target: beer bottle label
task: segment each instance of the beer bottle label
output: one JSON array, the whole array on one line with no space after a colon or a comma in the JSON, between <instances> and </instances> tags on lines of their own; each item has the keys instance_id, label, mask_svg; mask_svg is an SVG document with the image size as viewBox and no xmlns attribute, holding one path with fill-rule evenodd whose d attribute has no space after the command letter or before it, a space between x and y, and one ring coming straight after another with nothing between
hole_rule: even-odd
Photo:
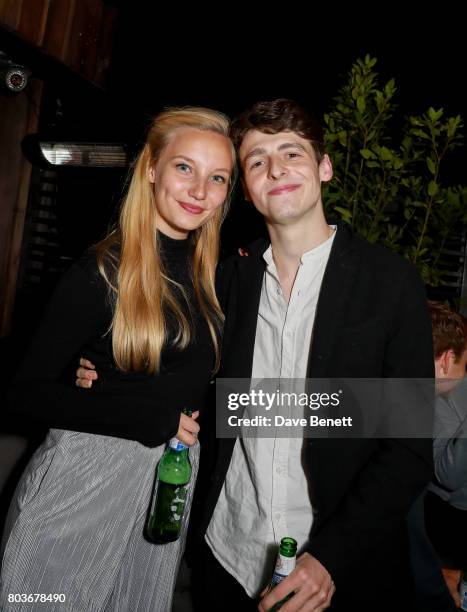
<instances>
[{"instance_id":1,"label":"beer bottle label","mask_svg":"<svg viewBox=\"0 0 467 612\"><path fill-rule=\"evenodd\" d=\"M274 573L271 581L271 585L275 586L281 582L285 578L290 574L295 567L296 561L296 557L288 557L284 556L279 553L277 559Z\"/></svg>"},{"instance_id":2,"label":"beer bottle label","mask_svg":"<svg viewBox=\"0 0 467 612\"><path fill-rule=\"evenodd\" d=\"M177 451L181 451L186 449L189 448L175 437L169 441L169 447Z\"/></svg>"}]
</instances>

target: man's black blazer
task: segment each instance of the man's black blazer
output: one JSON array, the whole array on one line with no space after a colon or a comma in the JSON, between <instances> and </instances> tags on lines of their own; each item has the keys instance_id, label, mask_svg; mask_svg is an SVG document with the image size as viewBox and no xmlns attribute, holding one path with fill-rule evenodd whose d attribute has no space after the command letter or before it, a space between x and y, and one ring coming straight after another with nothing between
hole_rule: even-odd
<instances>
[{"instance_id":1,"label":"man's black blazer","mask_svg":"<svg viewBox=\"0 0 467 612\"><path fill-rule=\"evenodd\" d=\"M360 609L379 609L384 602L410 589L411 574L408 561L405 517L411 505L432 477L432 439L313 439L304 441L304 458L309 480L314 517L308 549L331 573L337 588L332 609L339 609L334 603L360 605ZM368 378L379 377L402 378L433 378L434 372L431 329L424 287L414 265L383 248L368 244L342 223L338 228L325 272L318 302L309 357L308 378ZM233 257L224 264L220 284L226 317L220 378L251 378L258 309L265 265L262 255L269 245L265 240L252 245L248 257ZM203 532L209 523L228 469L235 440L216 440L217 448L207 500ZM404 596L397 609L403 610Z\"/></svg>"}]
</instances>

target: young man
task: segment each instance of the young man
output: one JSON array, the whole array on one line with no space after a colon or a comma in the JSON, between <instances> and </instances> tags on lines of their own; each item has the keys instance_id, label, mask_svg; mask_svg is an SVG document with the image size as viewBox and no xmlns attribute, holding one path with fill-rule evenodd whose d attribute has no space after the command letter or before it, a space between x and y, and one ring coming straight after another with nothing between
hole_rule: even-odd
<instances>
[{"instance_id":1,"label":"young man","mask_svg":"<svg viewBox=\"0 0 467 612\"><path fill-rule=\"evenodd\" d=\"M234 378L429 378L433 377L432 341L424 288L413 264L385 250L365 243L345 225L329 226L324 216L320 184L332 178L332 164L324 149L322 128L299 105L286 99L256 104L235 121L231 131L239 156L245 193L265 219L271 242L261 241L250 247L248 257L237 257L226 264L224 278L226 316L221 377ZM430 439L258 439L218 440L218 452L207 502L205 542L198 579L205 605L225 610L257 607L253 602L270 580L269 550L286 534L297 538L300 552L296 570L269 594L262 594L259 610L266 611L292 591L296 593L283 607L284 612L299 610L411 610L412 585L405 524L406 513L432 476L432 444Z\"/></svg>"}]
</instances>

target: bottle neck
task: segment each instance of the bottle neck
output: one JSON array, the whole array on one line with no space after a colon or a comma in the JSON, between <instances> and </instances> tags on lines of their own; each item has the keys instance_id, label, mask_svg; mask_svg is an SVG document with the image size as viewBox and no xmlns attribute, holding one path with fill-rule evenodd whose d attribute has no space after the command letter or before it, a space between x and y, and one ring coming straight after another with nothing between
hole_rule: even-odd
<instances>
[{"instance_id":1,"label":"bottle neck","mask_svg":"<svg viewBox=\"0 0 467 612\"><path fill-rule=\"evenodd\" d=\"M188 446L183 443L175 437L169 441L168 452L173 456L181 460L188 457Z\"/></svg>"},{"instance_id":2,"label":"bottle neck","mask_svg":"<svg viewBox=\"0 0 467 612\"><path fill-rule=\"evenodd\" d=\"M279 549L279 553L283 556L291 558L296 556L297 550L297 541L292 538L287 537L282 539L280 545Z\"/></svg>"},{"instance_id":3,"label":"bottle neck","mask_svg":"<svg viewBox=\"0 0 467 612\"><path fill-rule=\"evenodd\" d=\"M170 439L169 444L169 448L174 451L176 452L180 452L188 450L188 446L183 443L175 437L174 437Z\"/></svg>"}]
</instances>

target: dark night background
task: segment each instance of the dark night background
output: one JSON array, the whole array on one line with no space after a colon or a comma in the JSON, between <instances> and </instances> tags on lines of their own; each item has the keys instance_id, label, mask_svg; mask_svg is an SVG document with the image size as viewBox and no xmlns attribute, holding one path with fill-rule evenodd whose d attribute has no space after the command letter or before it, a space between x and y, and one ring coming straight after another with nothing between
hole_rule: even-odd
<instances>
[{"instance_id":1,"label":"dark night background","mask_svg":"<svg viewBox=\"0 0 467 612\"><path fill-rule=\"evenodd\" d=\"M297 7L280 4L276 7L267 6L254 18L249 10L225 6L199 12L178 4L165 13L137 2L120 2L121 19L109 74L109 86L106 94L91 90L76 95L76 86L65 92L58 82L55 96L61 100L64 121L56 123L55 131L62 136L109 140L125 142L133 154L137 151L151 117L165 106L193 104L216 108L234 116L259 99L291 97L321 115L326 111L355 60L368 54L379 59L377 66L383 82L395 77L399 113L394 119L394 130L400 129L405 115L423 113L431 106L444 108L446 115L467 114L465 55L465 28L459 14L445 10L442 15L426 13L414 17L381 7L379 15L363 9L343 14L336 5L320 14L315 10L307 14ZM229 252L236 243L244 244L256 236L261 226L254 212L238 198L224 231L224 251ZM451 182L463 182L466 157L465 148L452 154L448 177ZM43 131L48 132L51 122L44 111ZM248 219L239 233L237 219L239 215ZM121 198L121 189L116 189L111 207ZM69 206L70 215L77 216L77 208ZM89 214L86 223L93 225ZM92 241L97 236L90 231Z\"/></svg>"}]
</instances>

